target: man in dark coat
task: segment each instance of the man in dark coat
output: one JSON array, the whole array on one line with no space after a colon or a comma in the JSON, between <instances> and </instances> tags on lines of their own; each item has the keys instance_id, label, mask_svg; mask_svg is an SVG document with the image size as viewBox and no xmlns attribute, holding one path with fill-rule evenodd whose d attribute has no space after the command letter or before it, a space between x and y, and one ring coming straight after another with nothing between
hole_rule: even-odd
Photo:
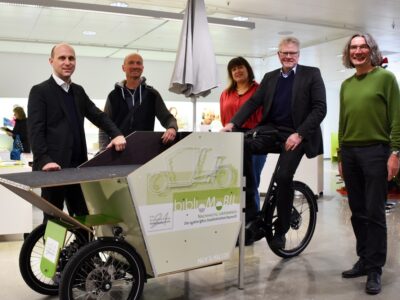
<instances>
[{"instance_id":1,"label":"man in dark coat","mask_svg":"<svg viewBox=\"0 0 400 300\"><path fill-rule=\"evenodd\" d=\"M251 159L252 154L265 154L271 152L281 151L280 167L277 174L277 199L278 220L275 227L275 234L270 246L277 249L285 247L286 240L285 235L290 226L290 218L294 192L292 186L294 175L304 153L309 159L323 153L323 143L320 125L326 114L326 96L325 87L319 69L314 67L298 65L300 50L300 44L297 38L288 37L280 41L278 55L283 68L266 73L258 89L252 97L245 103L228 124L224 127L223 131L231 131L235 126L239 128L259 106L263 106L263 117L258 127L253 130L259 134L249 135L245 138L244 153L244 173L246 177L246 222L250 221L255 218L256 213L253 189L254 182ZM271 135L262 132L270 132L277 129L277 141L271 140ZM281 143L283 148L277 147L276 142Z\"/></svg>"},{"instance_id":2,"label":"man in dark coat","mask_svg":"<svg viewBox=\"0 0 400 300\"><path fill-rule=\"evenodd\" d=\"M104 111L123 133L126 136L135 131L154 131L155 119L157 118L166 130L162 136L161 139L164 144L171 142L175 139L178 128L176 119L168 110L161 96L158 91L146 83L146 78L141 76L144 69L143 59L138 53L133 53L126 56L122 65L122 69L125 74L125 79L116 83L113 90L109 94L105 106ZM110 136L103 130L99 130L99 145L101 150L105 148L110 140Z\"/></svg>"},{"instance_id":3,"label":"man in dark coat","mask_svg":"<svg viewBox=\"0 0 400 300\"><path fill-rule=\"evenodd\" d=\"M74 48L67 44L59 44L53 47L49 61L53 69L53 74L49 79L37 85L33 86L30 92L28 102L28 130L33 156L33 171L55 171L65 168L76 167L87 160L87 152L84 128L84 117L88 118L92 123L108 132L112 139L107 147L114 147L118 151L124 150L126 143L125 139L120 131L105 114L94 105L81 86L71 82L71 77L75 69L76 61ZM79 184L59 187L42 188L42 197L57 207L62 210L65 199L70 215L87 215L87 207Z\"/></svg>"}]
</instances>

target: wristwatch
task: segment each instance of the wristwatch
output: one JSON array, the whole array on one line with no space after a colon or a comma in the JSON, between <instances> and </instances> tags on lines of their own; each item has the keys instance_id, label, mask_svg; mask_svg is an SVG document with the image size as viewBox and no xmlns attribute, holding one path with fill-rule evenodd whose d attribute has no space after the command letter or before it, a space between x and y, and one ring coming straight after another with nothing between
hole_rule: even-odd
<instances>
[{"instance_id":1,"label":"wristwatch","mask_svg":"<svg viewBox=\"0 0 400 300\"><path fill-rule=\"evenodd\" d=\"M393 150L391 154L396 156L396 157L400 159L400 151L398 150L394 150L394 152Z\"/></svg>"}]
</instances>

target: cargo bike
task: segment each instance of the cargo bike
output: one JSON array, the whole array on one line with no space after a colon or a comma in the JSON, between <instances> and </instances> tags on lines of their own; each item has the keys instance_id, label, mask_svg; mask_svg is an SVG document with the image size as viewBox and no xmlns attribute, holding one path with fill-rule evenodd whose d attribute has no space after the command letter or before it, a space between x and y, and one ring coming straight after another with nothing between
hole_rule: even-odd
<instances>
[{"instance_id":1,"label":"cargo bike","mask_svg":"<svg viewBox=\"0 0 400 300\"><path fill-rule=\"evenodd\" d=\"M0 183L54 218L50 222L38 226L26 238L21 249L19 265L22 276L27 284L34 290L45 295L59 295L60 299L139 299L143 292L143 287L147 279L221 263L231 258L239 235L240 241L239 287L243 287L243 263L244 227L242 227L244 199L242 174L243 138L242 133L180 133L176 143L170 146L160 144L161 133L147 132L136 132L127 137L127 148L122 154L108 149L76 169L67 169L56 172L32 172L0 175ZM296 182L291 226L287 248L275 253L283 257L292 257L302 252L311 239L315 227L317 206L314 196L307 186ZM89 211L89 216L72 217L42 199L34 189L42 187L57 186L77 183L81 185ZM258 230L253 225L251 232L254 239L271 238L276 216L274 190L272 182L264 204L265 217L260 217L257 222Z\"/></svg>"}]
</instances>

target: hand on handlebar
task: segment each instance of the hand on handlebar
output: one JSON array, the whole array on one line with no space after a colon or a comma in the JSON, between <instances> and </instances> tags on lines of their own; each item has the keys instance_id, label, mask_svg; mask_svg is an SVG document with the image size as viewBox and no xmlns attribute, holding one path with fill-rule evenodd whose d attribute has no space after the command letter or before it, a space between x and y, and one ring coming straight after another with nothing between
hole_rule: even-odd
<instances>
[{"instance_id":1,"label":"hand on handlebar","mask_svg":"<svg viewBox=\"0 0 400 300\"><path fill-rule=\"evenodd\" d=\"M341 178L344 179L344 176L342 166L342 164L339 160L338 165L338 171Z\"/></svg>"}]
</instances>

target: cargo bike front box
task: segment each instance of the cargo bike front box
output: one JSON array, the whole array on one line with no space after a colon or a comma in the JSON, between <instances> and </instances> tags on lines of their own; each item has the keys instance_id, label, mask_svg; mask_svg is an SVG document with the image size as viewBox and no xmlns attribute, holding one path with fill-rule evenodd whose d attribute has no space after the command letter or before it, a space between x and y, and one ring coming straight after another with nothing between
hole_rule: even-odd
<instances>
[{"instance_id":1,"label":"cargo bike front box","mask_svg":"<svg viewBox=\"0 0 400 300\"><path fill-rule=\"evenodd\" d=\"M32 172L0 175L0 183L54 218L45 225L41 225L28 236L21 250L20 265L22 276L31 288L41 293L52 295L59 293L61 299L138 299L141 295L146 279L217 264L231 258L240 231L243 203L242 190L243 138L241 133L180 133L177 142L170 146L160 144L161 133L145 132L136 132L127 137L127 149L120 154L111 149L101 153L78 168L51 172ZM89 216L71 217L41 198L34 189L61 185L80 184L89 210Z\"/></svg>"}]
</instances>

